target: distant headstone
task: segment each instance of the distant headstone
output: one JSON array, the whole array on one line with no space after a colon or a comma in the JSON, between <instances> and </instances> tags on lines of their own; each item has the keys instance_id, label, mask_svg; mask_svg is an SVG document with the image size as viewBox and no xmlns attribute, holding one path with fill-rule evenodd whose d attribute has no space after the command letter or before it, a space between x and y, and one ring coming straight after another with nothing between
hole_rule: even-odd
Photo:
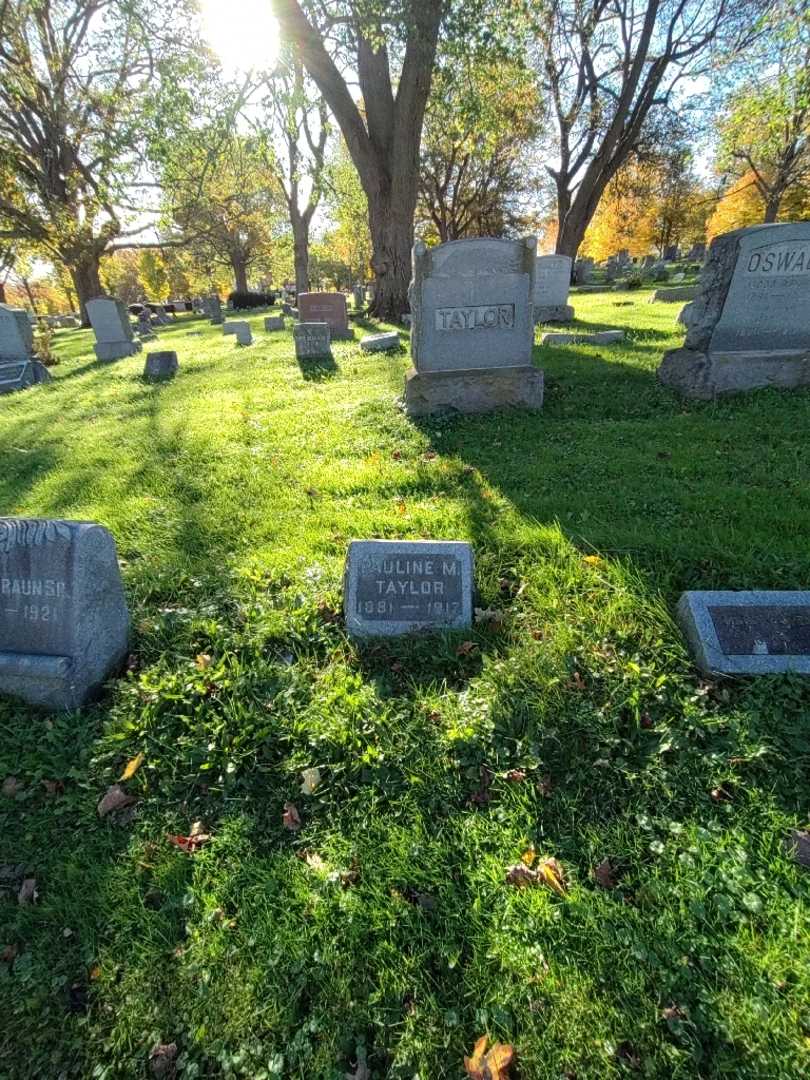
<instances>
[{"instance_id":1,"label":"distant headstone","mask_svg":"<svg viewBox=\"0 0 810 1080\"><path fill-rule=\"evenodd\" d=\"M706 251L706 247L705 243L695 243L691 248L686 257L688 261L702 261L705 257Z\"/></svg>"},{"instance_id":2,"label":"distant headstone","mask_svg":"<svg viewBox=\"0 0 810 1080\"><path fill-rule=\"evenodd\" d=\"M679 256L679 251L677 245L669 245L664 248L663 259L668 262L677 260Z\"/></svg>"},{"instance_id":3,"label":"distant headstone","mask_svg":"<svg viewBox=\"0 0 810 1080\"><path fill-rule=\"evenodd\" d=\"M389 331L366 336L360 339L360 347L365 351L385 351L391 349L398 348L400 344L399 334L395 331Z\"/></svg>"},{"instance_id":4,"label":"distant headstone","mask_svg":"<svg viewBox=\"0 0 810 1080\"><path fill-rule=\"evenodd\" d=\"M222 325L224 318L222 312L221 302L218 295L212 294L207 299L207 312L212 325Z\"/></svg>"},{"instance_id":5,"label":"distant headstone","mask_svg":"<svg viewBox=\"0 0 810 1080\"><path fill-rule=\"evenodd\" d=\"M331 357L331 347L330 326L324 322L300 322L293 325L293 334L295 346L296 358L300 360L327 358Z\"/></svg>"},{"instance_id":6,"label":"distant headstone","mask_svg":"<svg viewBox=\"0 0 810 1080\"><path fill-rule=\"evenodd\" d=\"M652 254L648 254L643 257L641 265L643 269L651 268L656 262L656 256Z\"/></svg>"},{"instance_id":7,"label":"distant headstone","mask_svg":"<svg viewBox=\"0 0 810 1080\"><path fill-rule=\"evenodd\" d=\"M666 352L658 373L661 382L688 397L710 399L718 395L770 386L788 388L810 385L810 221L756 226L736 231L714 238L703 267L698 292L689 309L687 332L683 348Z\"/></svg>"},{"instance_id":8,"label":"distant headstone","mask_svg":"<svg viewBox=\"0 0 810 1080\"><path fill-rule=\"evenodd\" d=\"M354 331L349 328L346 298L342 293L332 292L311 292L298 294L298 308L299 316L302 322L326 322L330 330L331 340L354 339Z\"/></svg>"},{"instance_id":9,"label":"distant headstone","mask_svg":"<svg viewBox=\"0 0 810 1080\"><path fill-rule=\"evenodd\" d=\"M768 591L694 591L683 593L678 604L677 616L698 667L705 672L733 675L775 674L789 672L810 674L810 592Z\"/></svg>"},{"instance_id":10,"label":"distant headstone","mask_svg":"<svg viewBox=\"0 0 810 1080\"><path fill-rule=\"evenodd\" d=\"M126 656L129 620L113 538L105 528L93 523L38 519L0 518L0 691L52 709L72 709L80 707L98 691L110 673L120 666Z\"/></svg>"},{"instance_id":11,"label":"distant headstone","mask_svg":"<svg viewBox=\"0 0 810 1080\"><path fill-rule=\"evenodd\" d=\"M534 301L534 323L569 322L574 318L574 308L567 303L570 285L572 268L572 259L565 255L547 255L536 258L536 275Z\"/></svg>"},{"instance_id":12,"label":"distant headstone","mask_svg":"<svg viewBox=\"0 0 810 1080\"><path fill-rule=\"evenodd\" d=\"M576 260L574 267L574 282L578 285L584 285L589 284L591 280L594 263L593 259L584 257Z\"/></svg>"},{"instance_id":13,"label":"distant headstone","mask_svg":"<svg viewBox=\"0 0 810 1080\"><path fill-rule=\"evenodd\" d=\"M682 272L675 273L672 277L672 283L676 285L682 283L685 279L685 273L681 271Z\"/></svg>"},{"instance_id":14,"label":"distant headstone","mask_svg":"<svg viewBox=\"0 0 810 1080\"><path fill-rule=\"evenodd\" d=\"M150 381L161 381L173 378L179 369L179 365L176 352L167 350L148 353L143 376Z\"/></svg>"},{"instance_id":15,"label":"distant headstone","mask_svg":"<svg viewBox=\"0 0 810 1080\"><path fill-rule=\"evenodd\" d=\"M291 304L287 302L281 303L281 310L283 315L290 316L293 314L293 309Z\"/></svg>"},{"instance_id":16,"label":"distant headstone","mask_svg":"<svg viewBox=\"0 0 810 1080\"><path fill-rule=\"evenodd\" d=\"M141 343L135 340L125 305L118 299L111 297L98 297L88 301L86 305L87 312L96 340L94 350L98 359L104 361L111 361L133 355L141 350Z\"/></svg>"},{"instance_id":17,"label":"distant headstone","mask_svg":"<svg viewBox=\"0 0 810 1080\"><path fill-rule=\"evenodd\" d=\"M232 320L223 323L223 335L236 335L237 343L241 345L248 345L252 344L252 336L250 326L248 322L240 320Z\"/></svg>"},{"instance_id":18,"label":"distant headstone","mask_svg":"<svg viewBox=\"0 0 810 1080\"><path fill-rule=\"evenodd\" d=\"M474 578L473 552L469 544L455 541L425 541L354 540L349 544L344 580L344 604L346 628L354 636L400 635L416 631L466 628L471 625Z\"/></svg>"},{"instance_id":19,"label":"distant headstone","mask_svg":"<svg viewBox=\"0 0 810 1080\"><path fill-rule=\"evenodd\" d=\"M264 320L264 328L266 332L270 332L285 329L285 322L283 316L267 316Z\"/></svg>"},{"instance_id":20,"label":"distant headstone","mask_svg":"<svg viewBox=\"0 0 810 1080\"><path fill-rule=\"evenodd\" d=\"M353 288L353 303L355 312L359 312L364 308L365 304L364 290L361 284Z\"/></svg>"},{"instance_id":21,"label":"distant headstone","mask_svg":"<svg viewBox=\"0 0 810 1080\"><path fill-rule=\"evenodd\" d=\"M650 298L650 302L681 302L693 300L697 296L698 292L699 286L678 286L675 287L656 289Z\"/></svg>"},{"instance_id":22,"label":"distant headstone","mask_svg":"<svg viewBox=\"0 0 810 1080\"><path fill-rule=\"evenodd\" d=\"M554 346L570 344L609 344L624 340L624 330L612 330L590 333L562 332L552 332L544 333L541 337L541 345L547 345Z\"/></svg>"},{"instance_id":23,"label":"distant headstone","mask_svg":"<svg viewBox=\"0 0 810 1080\"><path fill-rule=\"evenodd\" d=\"M410 287L412 367L406 376L405 407L410 415L426 415L438 411L484 412L508 406L540 408L543 395L543 373L532 366L533 326L533 303L535 288L536 238L530 236L519 240L477 239L455 241L429 248L420 241L413 247L413 275Z\"/></svg>"},{"instance_id":24,"label":"distant headstone","mask_svg":"<svg viewBox=\"0 0 810 1080\"><path fill-rule=\"evenodd\" d=\"M36 384L50 382L52 378L46 367L33 356L33 335L30 321L23 310L0 304L0 394L21 390Z\"/></svg>"},{"instance_id":25,"label":"distant headstone","mask_svg":"<svg viewBox=\"0 0 810 1080\"><path fill-rule=\"evenodd\" d=\"M136 321L136 331L142 340L151 340L157 338L152 326L150 309L144 305L138 314Z\"/></svg>"}]
</instances>

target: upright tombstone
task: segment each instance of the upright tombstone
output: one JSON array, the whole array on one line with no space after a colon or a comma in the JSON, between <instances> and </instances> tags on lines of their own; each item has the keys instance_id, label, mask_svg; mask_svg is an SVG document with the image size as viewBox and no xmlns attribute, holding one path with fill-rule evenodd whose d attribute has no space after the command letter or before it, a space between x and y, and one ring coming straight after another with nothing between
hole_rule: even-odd
<instances>
[{"instance_id":1,"label":"upright tombstone","mask_svg":"<svg viewBox=\"0 0 810 1080\"><path fill-rule=\"evenodd\" d=\"M714 238L703 267L697 295L689 306L687 330L684 347L665 353L658 374L660 382L691 398L710 399L719 395L767 387L793 388L810 385L810 221L748 227Z\"/></svg>"},{"instance_id":2,"label":"upright tombstone","mask_svg":"<svg viewBox=\"0 0 810 1080\"><path fill-rule=\"evenodd\" d=\"M353 540L349 545L344 576L344 608L346 628L353 636L393 636L417 631L463 629L472 623L474 568L473 554L469 543L450 541L426 541Z\"/></svg>"},{"instance_id":3,"label":"upright tombstone","mask_svg":"<svg viewBox=\"0 0 810 1080\"><path fill-rule=\"evenodd\" d=\"M144 374L144 378L150 381L163 381L173 379L179 369L178 357L175 351L166 350L147 353Z\"/></svg>"},{"instance_id":4,"label":"upright tombstone","mask_svg":"<svg viewBox=\"0 0 810 1080\"><path fill-rule=\"evenodd\" d=\"M353 289L353 304L355 313L360 312L365 306L365 300L364 289L362 285L356 285Z\"/></svg>"},{"instance_id":5,"label":"upright tombstone","mask_svg":"<svg viewBox=\"0 0 810 1080\"><path fill-rule=\"evenodd\" d=\"M324 322L300 322L293 325L293 335L297 360L324 359L331 359L330 329L328 324Z\"/></svg>"},{"instance_id":6,"label":"upright tombstone","mask_svg":"<svg viewBox=\"0 0 810 1080\"><path fill-rule=\"evenodd\" d=\"M702 671L713 674L746 675L787 673L810 674L810 592L772 591L693 591L683 593L678 604L677 617L697 665Z\"/></svg>"},{"instance_id":7,"label":"upright tombstone","mask_svg":"<svg viewBox=\"0 0 810 1080\"><path fill-rule=\"evenodd\" d=\"M222 323L223 335L235 335L239 345L248 345L252 344L252 335L249 322L241 320L232 320Z\"/></svg>"},{"instance_id":8,"label":"upright tombstone","mask_svg":"<svg viewBox=\"0 0 810 1080\"><path fill-rule=\"evenodd\" d=\"M211 325L222 325L224 321L220 299L218 295L212 294L207 299L207 312Z\"/></svg>"},{"instance_id":9,"label":"upright tombstone","mask_svg":"<svg viewBox=\"0 0 810 1080\"><path fill-rule=\"evenodd\" d=\"M0 394L25 389L34 384L50 382L51 376L46 367L33 356L33 333L29 319L23 310L0 304Z\"/></svg>"},{"instance_id":10,"label":"upright tombstone","mask_svg":"<svg viewBox=\"0 0 810 1080\"><path fill-rule=\"evenodd\" d=\"M536 276L534 300L534 323L569 322L574 318L574 308L568 304L572 267L572 258L565 255L547 255L536 258Z\"/></svg>"},{"instance_id":11,"label":"upright tombstone","mask_svg":"<svg viewBox=\"0 0 810 1080\"><path fill-rule=\"evenodd\" d=\"M111 297L99 297L88 301L86 305L87 313L96 338L94 349L98 360L111 361L134 355L141 350L141 343L134 336L125 305L118 299Z\"/></svg>"},{"instance_id":12,"label":"upright tombstone","mask_svg":"<svg viewBox=\"0 0 810 1080\"><path fill-rule=\"evenodd\" d=\"M298 294L298 311L301 322L324 322L328 324L331 340L350 340L354 338L354 331L349 328L346 298L342 293L330 292L310 292Z\"/></svg>"},{"instance_id":13,"label":"upright tombstone","mask_svg":"<svg viewBox=\"0 0 810 1080\"><path fill-rule=\"evenodd\" d=\"M267 316L264 320L264 328L266 332L270 332L285 329L285 322L283 316Z\"/></svg>"},{"instance_id":14,"label":"upright tombstone","mask_svg":"<svg viewBox=\"0 0 810 1080\"><path fill-rule=\"evenodd\" d=\"M574 265L574 281L576 285L585 285L589 284L592 278L592 274L594 263L594 259L582 257L577 259Z\"/></svg>"},{"instance_id":15,"label":"upright tombstone","mask_svg":"<svg viewBox=\"0 0 810 1080\"><path fill-rule=\"evenodd\" d=\"M39 519L0 518L0 692L20 697L31 704L56 709L72 709L80 707L98 691L108 676L122 664L127 652L129 620L113 538L106 529L95 523Z\"/></svg>"},{"instance_id":16,"label":"upright tombstone","mask_svg":"<svg viewBox=\"0 0 810 1080\"><path fill-rule=\"evenodd\" d=\"M536 263L536 237L526 237L520 240L478 239L454 241L430 248L420 241L413 247L413 275L409 290L411 313L411 350L413 366L406 375L405 404L408 413L415 416L450 410L466 413L486 412L506 406L541 408L543 393L543 372L532 366L533 321Z\"/></svg>"},{"instance_id":17,"label":"upright tombstone","mask_svg":"<svg viewBox=\"0 0 810 1080\"><path fill-rule=\"evenodd\" d=\"M153 340L157 336L152 328L151 315L150 309L144 304L137 316L136 325L136 330L141 340Z\"/></svg>"}]
</instances>

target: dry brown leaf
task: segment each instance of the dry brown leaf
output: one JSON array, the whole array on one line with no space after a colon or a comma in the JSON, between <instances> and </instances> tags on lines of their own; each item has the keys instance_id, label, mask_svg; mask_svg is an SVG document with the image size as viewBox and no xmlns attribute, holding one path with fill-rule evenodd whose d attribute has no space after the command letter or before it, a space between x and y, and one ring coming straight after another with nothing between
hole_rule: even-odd
<instances>
[{"instance_id":1,"label":"dry brown leaf","mask_svg":"<svg viewBox=\"0 0 810 1080\"><path fill-rule=\"evenodd\" d=\"M7 776L2 785L2 792L3 796L11 798L15 796L21 785L17 778L14 776Z\"/></svg>"},{"instance_id":2,"label":"dry brown leaf","mask_svg":"<svg viewBox=\"0 0 810 1080\"><path fill-rule=\"evenodd\" d=\"M571 677L566 685L568 689L573 689L578 691L582 691L586 689L586 684L580 672L578 671L574 671Z\"/></svg>"},{"instance_id":3,"label":"dry brown leaf","mask_svg":"<svg viewBox=\"0 0 810 1080\"><path fill-rule=\"evenodd\" d=\"M295 832L300 830L302 826L300 815L295 805L290 802L285 802L282 819L282 823L285 828L291 831Z\"/></svg>"},{"instance_id":4,"label":"dry brown leaf","mask_svg":"<svg viewBox=\"0 0 810 1080\"><path fill-rule=\"evenodd\" d=\"M527 775L525 770L519 769L511 769L505 775L505 779L510 782L517 783L525 781Z\"/></svg>"},{"instance_id":5,"label":"dry brown leaf","mask_svg":"<svg viewBox=\"0 0 810 1080\"><path fill-rule=\"evenodd\" d=\"M617 883L614 875L615 871L608 857L605 857L598 865L594 867L593 872L594 879L599 886L608 890L615 888Z\"/></svg>"},{"instance_id":6,"label":"dry brown leaf","mask_svg":"<svg viewBox=\"0 0 810 1080\"><path fill-rule=\"evenodd\" d=\"M169 1044L155 1044L149 1056L149 1064L152 1075L158 1078L165 1078L173 1076L175 1072L175 1062L178 1052L177 1044L173 1042Z\"/></svg>"},{"instance_id":7,"label":"dry brown leaf","mask_svg":"<svg viewBox=\"0 0 810 1080\"><path fill-rule=\"evenodd\" d=\"M507 868L506 877L506 883L520 888L537 884L538 880L538 873L522 862L514 865Z\"/></svg>"},{"instance_id":8,"label":"dry brown leaf","mask_svg":"<svg viewBox=\"0 0 810 1080\"><path fill-rule=\"evenodd\" d=\"M50 795L56 795L64 793L65 787L64 782L60 780L53 780L43 779L41 782L46 791Z\"/></svg>"},{"instance_id":9,"label":"dry brown leaf","mask_svg":"<svg viewBox=\"0 0 810 1080\"><path fill-rule=\"evenodd\" d=\"M103 817L110 813L114 812L133 805L137 800L134 796L128 795L119 783L110 786L105 794L98 804L97 811L99 816Z\"/></svg>"},{"instance_id":10,"label":"dry brown leaf","mask_svg":"<svg viewBox=\"0 0 810 1080\"><path fill-rule=\"evenodd\" d=\"M546 884L561 896L567 895L567 887L562 866L556 859L550 857L543 860L538 864L537 871L538 876Z\"/></svg>"},{"instance_id":11,"label":"dry brown leaf","mask_svg":"<svg viewBox=\"0 0 810 1080\"><path fill-rule=\"evenodd\" d=\"M138 771L144 760L144 754L140 752L128 762L120 778L121 781L129 780Z\"/></svg>"},{"instance_id":12,"label":"dry brown leaf","mask_svg":"<svg viewBox=\"0 0 810 1080\"><path fill-rule=\"evenodd\" d=\"M99 964L95 964L90 967L88 972L88 976L91 981L96 981L100 976L101 972L101 968Z\"/></svg>"},{"instance_id":13,"label":"dry brown leaf","mask_svg":"<svg viewBox=\"0 0 810 1080\"><path fill-rule=\"evenodd\" d=\"M467 640L461 643L456 650L456 655L460 656L464 656L468 655L477 649L478 647L475 642Z\"/></svg>"},{"instance_id":14,"label":"dry brown leaf","mask_svg":"<svg viewBox=\"0 0 810 1080\"><path fill-rule=\"evenodd\" d=\"M0 963L13 964L18 954L18 948L16 944L8 944L0 952Z\"/></svg>"},{"instance_id":15,"label":"dry brown leaf","mask_svg":"<svg viewBox=\"0 0 810 1080\"><path fill-rule=\"evenodd\" d=\"M732 796L726 787L722 785L712 790L710 794L713 801L718 802L731 801Z\"/></svg>"},{"instance_id":16,"label":"dry brown leaf","mask_svg":"<svg viewBox=\"0 0 810 1080\"><path fill-rule=\"evenodd\" d=\"M182 850L193 853L211 839L211 835L204 831L204 827L201 821L195 821L192 826L188 836L173 834L167 835L167 841Z\"/></svg>"},{"instance_id":17,"label":"dry brown leaf","mask_svg":"<svg viewBox=\"0 0 810 1080\"><path fill-rule=\"evenodd\" d=\"M18 895L18 902L21 906L35 903L38 897L37 886L37 882L35 878L25 878L20 887Z\"/></svg>"},{"instance_id":18,"label":"dry brown leaf","mask_svg":"<svg viewBox=\"0 0 810 1080\"><path fill-rule=\"evenodd\" d=\"M195 666L200 670L206 670L213 664L213 660L210 654L202 653L197 655L195 662Z\"/></svg>"},{"instance_id":19,"label":"dry brown leaf","mask_svg":"<svg viewBox=\"0 0 810 1080\"><path fill-rule=\"evenodd\" d=\"M487 1046L488 1040L487 1036L482 1036L476 1043L471 1057L464 1057L465 1070L472 1080L509 1080L509 1069L514 1057L514 1050L512 1046L507 1044L493 1043L487 1052Z\"/></svg>"}]
</instances>

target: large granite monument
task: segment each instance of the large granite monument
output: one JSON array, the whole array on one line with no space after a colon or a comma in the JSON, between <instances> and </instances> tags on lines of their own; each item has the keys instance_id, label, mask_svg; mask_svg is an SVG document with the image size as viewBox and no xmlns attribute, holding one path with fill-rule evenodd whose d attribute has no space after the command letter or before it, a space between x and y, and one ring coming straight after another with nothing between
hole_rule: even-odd
<instances>
[{"instance_id":1,"label":"large granite monument","mask_svg":"<svg viewBox=\"0 0 810 1080\"><path fill-rule=\"evenodd\" d=\"M350 340L354 338L354 330L349 328L346 298L342 293L332 292L310 292L298 294L298 311L301 322L326 322L329 327L331 340Z\"/></svg>"},{"instance_id":2,"label":"large granite monument","mask_svg":"<svg viewBox=\"0 0 810 1080\"><path fill-rule=\"evenodd\" d=\"M530 236L519 240L477 239L454 241L431 248L418 241L413 248L413 277L408 291L412 316L411 337L412 367L406 376L405 403L407 413L417 416L448 410L466 413L485 412L505 406L540 408L543 395L543 372L532 366L533 321L536 263L536 238Z\"/></svg>"},{"instance_id":3,"label":"large granite monument","mask_svg":"<svg viewBox=\"0 0 810 1080\"><path fill-rule=\"evenodd\" d=\"M25 311L0 303L0 394L25 389L34 384L50 382L52 377L45 366L35 358L31 323Z\"/></svg>"},{"instance_id":4,"label":"large granite monument","mask_svg":"<svg viewBox=\"0 0 810 1080\"><path fill-rule=\"evenodd\" d=\"M127 653L129 620L113 538L107 530L94 523L40 519L0 518L0 691L52 709L78 709L98 691L110 673L121 665Z\"/></svg>"},{"instance_id":5,"label":"large granite monument","mask_svg":"<svg viewBox=\"0 0 810 1080\"><path fill-rule=\"evenodd\" d=\"M714 238L703 266L698 294L683 315L688 329L683 347L666 353L657 374L661 382L688 397L710 399L718 395L767 387L794 388L810 384L810 221L748 227Z\"/></svg>"},{"instance_id":6,"label":"large granite monument","mask_svg":"<svg viewBox=\"0 0 810 1080\"><path fill-rule=\"evenodd\" d=\"M474 562L470 544L453 541L426 541L355 540L349 544L344 579L344 608L347 631L354 636L398 635L421 630L445 630L469 627L472 623Z\"/></svg>"},{"instance_id":7,"label":"large granite monument","mask_svg":"<svg viewBox=\"0 0 810 1080\"><path fill-rule=\"evenodd\" d=\"M567 255L547 255L536 258L536 277L534 299L534 323L570 322L574 317L574 309L568 302L573 260Z\"/></svg>"},{"instance_id":8,"label":"large granite monument","mask_svg":"<svg viewBox=\"0 0 810 1080\"><path fill-rule=\"evenodd\" d=\"M126 308L122 301L112 297L98 297L88 301L86 305L87 313L96 338L94 349L98 360L111 361L134 355L142 350L141 342L135 339Z\"/></svg>"}]
</instances>

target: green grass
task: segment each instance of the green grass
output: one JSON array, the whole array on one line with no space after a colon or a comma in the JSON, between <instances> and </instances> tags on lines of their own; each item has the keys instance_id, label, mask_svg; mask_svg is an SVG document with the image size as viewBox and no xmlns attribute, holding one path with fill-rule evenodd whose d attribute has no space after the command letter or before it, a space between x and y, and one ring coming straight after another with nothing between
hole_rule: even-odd
<instances>
[{"instance_id":1,"label":"green grass","mask_svg":"<svg viewBox=\"0 0 810 1080\"><path fill-rule=\"evenodd\" d=\"M0 400L0 513L97 519L114 533L134 622L130 669L95 707L63 717L0 702L0 777L17 776L19 793L0 800L0 860L37 877L39 902L22 907L0 878L0 947L17 946L14 964L0 963L0 1077L146 1077L154 1044L177 1041L181 1076L340 1080L364 1059L373 1078L457 1078L478 1035L515 1044L520 1079L623 1076L800 1078L810 1069L810 876L784 855L783 836L810 818L810 690L795 677L707 683L693 671L671 613L682 588L810 587L808 394L768 391L715 404L680 402L654 381L661 352L677 343L676 305L647 304L648 291L574 296L583 328L628 327L626 345L534 349L548 380L543 412L409 422L398 405L408 352L363 355L355 343L336 343L334 367L297 365L290 334L265 335L257 315L250 349L192 317L160 332L160 347L177 349L182 371L172 384L145 385L142 355L110 365L95 364L88 332L59 331L53 384ZM475 547L480 605L504 616L465 635L359 645L347 640L339 619L343 558L351 537L467 538ZM506 885L505 872L529 845L564 865L569 895ZM99 820L96 802L138 751L146 761L126 788L140 798L133 821ZM201 819L214 838L193 856L166 842ZM600 889L591 872L604 857L616 868L616 888ZM300 770L317 765L323 777L313 796L299 793ZM304 823L295 835L281 826L284 801L295 801Z\"/></svg>"}]
</instances>

